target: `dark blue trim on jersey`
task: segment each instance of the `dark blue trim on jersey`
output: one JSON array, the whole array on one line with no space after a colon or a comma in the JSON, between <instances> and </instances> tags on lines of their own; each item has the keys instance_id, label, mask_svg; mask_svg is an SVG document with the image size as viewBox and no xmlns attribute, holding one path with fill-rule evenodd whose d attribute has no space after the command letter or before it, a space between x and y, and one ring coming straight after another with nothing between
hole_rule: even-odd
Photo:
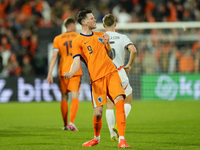
<instances>
[{"instance_id":1,"label":"dark blue trim on jersey","mask_svg":"<svg viewBox=\"0 0 200 150\"><path fill-rule=\"evenodd\" d=\"M91 97L92 103L94 106L94 101L96 100L93 100L93 96L92 89L92 82L90 85Z\"/></svg>"},{"instance_id":2,"label":"dark blue trim on jersey","mask_svg":"<svg viewBox=\"0 0 200 150\"><path fill-rule=\"evenodd\" d=\"M94 35L93 31L92 34L88 35L87 35L80 33L80 35L85 36L89 36L87 37L92 36Z\"/></svg>"},{"instance_id":3,"label":"dark blue trim on jersey","mask_svg":"<svg viewBox=\"0 0 200 150\"><path fill-rule=\"evenodd\" d=\"M82 56L81 55L81 61L86 65L87 69L88 67L87 65L86 62Z\"/></svg>"},{"instance_id":4,"label":"dark blue trim on jersey","mask_svg":"<svg viewBox=\"0 0 200 150\"><path fill-rule=\"evenodd\" d=\"M131 45L133 45L133 43L130 43L125 47L128 51L128 46Z\"/></svg>"},{"instance_id":5,"label":"dark blue trim on jersey","mask_svg":"<svg viewBox=\"0 0 200 150\"><path fill-rule=\"evenodd\" d=\"M73 58L73 59L78 56L82 57L81 56L80 54L76 54L78 55L74 55Z\"/></svg>"},{"instance_id":6,"label":"dark blue trim on jersey","mask_svg":"<svg viewBox=\"0 0 200 150\"><path fill-rule=\"evenodd\" d=\"M113 63L115 66L117 70L117 66Z\"/></svg>"},{"instance_id":7,"label":"dark blue trim on jersey","mask_svg":"<svg viewBox=\"0 0 200 150\"><path fill-rule=\"evenodd\" d=\"M85 64L88 69L86 62L83 57L79 54L76 55L75 56L74 54L73 59L78 56L80 56L81 61Z\"/></svg>"}]
</instances>

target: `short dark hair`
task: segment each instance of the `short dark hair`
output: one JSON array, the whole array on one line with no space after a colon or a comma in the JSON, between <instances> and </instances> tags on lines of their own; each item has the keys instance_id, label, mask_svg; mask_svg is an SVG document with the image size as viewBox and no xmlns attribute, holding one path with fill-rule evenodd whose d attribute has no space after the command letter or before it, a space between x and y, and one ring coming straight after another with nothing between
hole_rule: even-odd
<instances>
[{"instance_id":1,"label":"short dark hair","mask_svg":"<svg viewBox=\"0 0 200 150\"><path fill-rule=\"evenodd\" d=\"M75 19L71 18L68 18L64 20L64 23L63 23L66 28L72 23L76 24L75 23Z\"/></svg>"},{"instance_id":2,"label":"short dark hair","mask_svg":"<svg viewBox=\"0 0 200 150\"><path fill-rule=\"evenodd\" d=\"M106 27L111 27L116 21L116 17L115 16L111 14L107 14L105 17L104 15L103 22Z\"/></svg>"},{"instance_id":3,"label":"short dark hair","mask_svg":"<svg viewBox=\"0 0 200 150\"><path fill-rule=\"evenodd\" d=\"M79 12L77 15L77 19L78 23L82 25L82 20L84 20L85 19L87 14L92 13L92 9L88 8L87 8L85 9L84 9L80 11Z\"/></svg>"}]
</instances>

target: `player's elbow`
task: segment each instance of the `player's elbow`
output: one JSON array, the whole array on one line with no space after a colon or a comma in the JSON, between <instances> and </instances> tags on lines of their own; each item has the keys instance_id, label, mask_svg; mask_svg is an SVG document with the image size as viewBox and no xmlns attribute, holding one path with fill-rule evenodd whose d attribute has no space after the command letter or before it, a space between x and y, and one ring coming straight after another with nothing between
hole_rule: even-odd
<instances>
[{"instance_id":1,"label":"player's elbow","mask_svg":"<svg viewBox=\"0 0 200 150\"><path fill-rule=\"evenodd\" d=\"M129 51L135 55L136 55L137 51L135 47L133 46L135 45L129 45L128 48Z\"/></svg>"}]
</instances>

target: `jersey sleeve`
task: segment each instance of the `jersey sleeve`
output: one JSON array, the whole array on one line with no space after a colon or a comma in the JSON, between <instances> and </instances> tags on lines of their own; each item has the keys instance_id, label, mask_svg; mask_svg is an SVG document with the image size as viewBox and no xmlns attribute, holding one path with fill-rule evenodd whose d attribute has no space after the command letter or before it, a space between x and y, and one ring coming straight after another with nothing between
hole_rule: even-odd
<instances>
[{"instance_id":1,"label":"jersey sleeve","mask_svg":"<svg viewBox=\"0 0 200 150\"><path fill-rule=\"evenodd\" d=\"M103 36L104 33L102 32L92 32L96 35Z\"/></svg>"},{"instance_id":2,"label":"jersey sleeve","mask_svg":"<svg viewBox=\"0 0 200 150\"><path fill-rule=\"evenodd\" d=\"M81 47L77 39L74 39L72 42L73 54L73 58L78 57L76 56L81 56Z\"/></svg>"},{"instance_id":3,"label":"jersey sleeve","mask_svg":"<svg viewBox=\"0 0 200 150\"><path fill-rule=\"evenodd\" d=\"M129 44L130 45L133 45L132 41L125 35L124 36L124 48L128 49Z\"/></svg>"},{"instance_id":4,"label":"jersey sleeve","mask_svg":"<svg viewBox=\"0 0 200 150\"><path fill-rule=\"evenodd\" d=\"M55 37L53 41L53 50L59 51L58 38L59 37Z\"/></svg>"}]
</instances>

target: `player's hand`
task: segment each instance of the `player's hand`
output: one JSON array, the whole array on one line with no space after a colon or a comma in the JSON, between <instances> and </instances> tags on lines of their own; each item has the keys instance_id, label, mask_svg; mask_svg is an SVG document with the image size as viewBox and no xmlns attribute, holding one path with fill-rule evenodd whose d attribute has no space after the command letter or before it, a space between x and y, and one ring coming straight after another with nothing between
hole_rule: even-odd
<instances>
[{"instance_id":1,"label":"player's hand","mask_svg":"<svg viewBox=\"0 0 200 150\"><path fill-rule=\"evenodd\" d=\"M64 78L66 79L70 79L73 75L72 76L70 72L64 72Z\"/></svg>"},{"instance_id":2,"label":"player's hand","mask_svg":"<svg viewBox=\"0 0 200 150\"><path fill-rule=\"evenodd\" d=\"M109 36L106 32L105 34L104 32L103 37L106 44L109 44Z\"/></svg>"},{"instance_id":3,"label":"player's hand","mask_svg":"<svg viewBox=\"0 0 200 150\"><path fill-rule=\"evenodd\" d=\"M124 68L126 72L127 76L128 76L131 69L131 66L126 65L125 67L124 65Z\"/></svg>"},{"instance_id":4,"label":"player's hand","mask_svg":"<svg viewBox=\"0 0 200 150\"><path fill-rule=\"evenodd\" d=\"M47 76L46 82L49 83L49 87L53 82L53 77L51 76Z\"/></svg>"}]
</instances>

